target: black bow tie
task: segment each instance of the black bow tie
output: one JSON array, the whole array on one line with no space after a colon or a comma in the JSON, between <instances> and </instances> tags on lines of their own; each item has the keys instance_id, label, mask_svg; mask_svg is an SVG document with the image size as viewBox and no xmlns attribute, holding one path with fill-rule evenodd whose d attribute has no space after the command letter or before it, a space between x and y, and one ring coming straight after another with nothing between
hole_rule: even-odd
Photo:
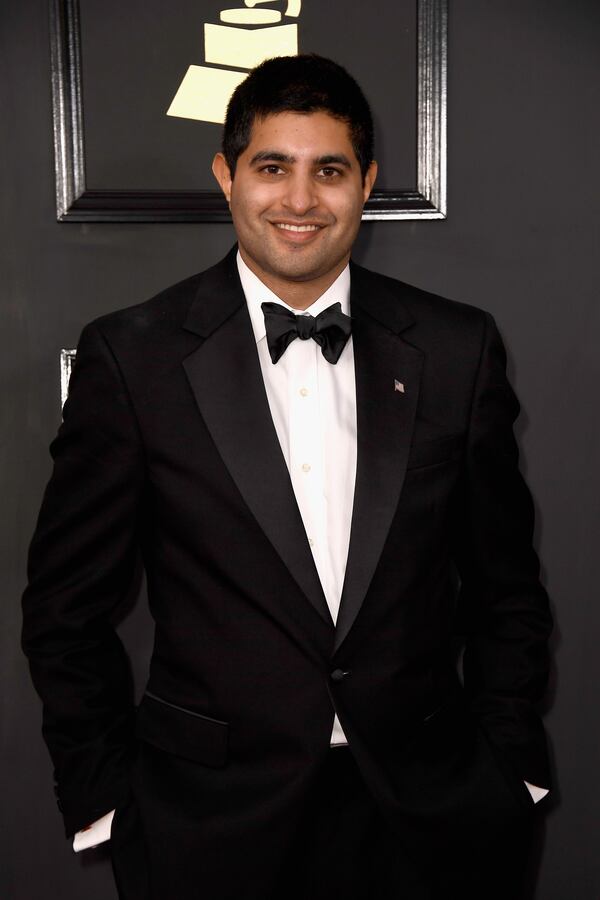
<instances>
[{"instance_id":1,"label":"black bow tie","mask_svg":"<svg viewBox=\"0 0 600 900\"><path fill-rule=\"evenodd\" d=\"M291 342L298 337L302 340L314 339L320 347L324 358L332 364L336 364L351 333L351 318L343 313L339 302L332 305L315 317L311 315L296 315L279 304L270 302L260 304L264 314L267 340L270 355L273 363L277 363Z\"/></svg>"}]
</instances>

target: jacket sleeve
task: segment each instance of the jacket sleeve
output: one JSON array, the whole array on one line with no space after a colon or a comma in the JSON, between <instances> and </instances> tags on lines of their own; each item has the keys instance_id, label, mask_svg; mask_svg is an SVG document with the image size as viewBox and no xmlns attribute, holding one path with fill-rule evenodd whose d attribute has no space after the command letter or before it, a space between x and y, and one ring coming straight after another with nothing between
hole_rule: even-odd
<instances>
[{"instance_id":1,"label":"jacket sleeve","mask_svg":"<svg viewBox=\"0 0 600 900\"><path fill-rule=\"evenodd\" d=\"M130 666L110 618L132 587L136 574L145 464L137 425L126 388L113 354L97 325L90 325L82 332L60 431L51 446L54 468L45 493L29 556L28 585L23 598L23 648L28 657L34 684L43 702L43 733L54 763L57 795L68 836L126 801L128 790L128 758L132 745L132 699Z\"/></svg>"},{"instance_id":2,"label":"jacket sleeve","mask_svg":"<svg viewBox=\"0 0 600 900\"><path fill-rule=\"evenodd\" d=\"M493 319L485 313L484 335L471 408L464 468L457 497L456 555L461 583L458 606L459 627L465 638L463 664L464 684L474 712L490 739L524 781L543 787L551 785L544 732L535 705L545 691L548 675L548 640L552 627L547 595L539 580L539 562L532 545L534 518L533 501L518 468L518 450L512 428L520 406L506 376L506 354Z\"/></svg>"}]
</instances>

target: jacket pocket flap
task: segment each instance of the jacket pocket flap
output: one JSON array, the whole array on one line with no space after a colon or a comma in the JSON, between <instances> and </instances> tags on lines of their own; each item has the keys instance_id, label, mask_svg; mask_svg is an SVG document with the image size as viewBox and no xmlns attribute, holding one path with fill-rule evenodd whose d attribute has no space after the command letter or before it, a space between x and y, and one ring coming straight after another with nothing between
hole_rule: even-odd
<instances>
[{"instance_id":1,"label":"jacket pocket flap","mask_svg":"<svg viewBox=\"0 0 600 900\"><path fill-rule=\"evenodd\" d=\"M138 738L166 752L212 767L221 767L226 763L228 744L228 723L202 715L194 711L185 709L146 692L137 711L136 734Z\"/></svg>"},{"instance_id":2,"label":"jacket pocket flap","mask_svg":"<svg viewBox=\"0 0 600 900\"><path fill-rule=\"evenodd\" d=\"M460 457L464 443L464 436L459 434L422 442L412 446L409 454L408 465L409 469L428 466L456 459Z\"/></svg>"}]
</instances>

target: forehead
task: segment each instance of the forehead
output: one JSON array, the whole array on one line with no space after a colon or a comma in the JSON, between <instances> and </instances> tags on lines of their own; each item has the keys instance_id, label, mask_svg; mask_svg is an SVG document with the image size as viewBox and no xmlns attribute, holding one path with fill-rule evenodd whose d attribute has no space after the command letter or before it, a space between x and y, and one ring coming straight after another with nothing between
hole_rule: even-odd
<instances>
[{"instance_id":1,"label":"forehead","mask_svg":"<svg viewBox=\"0 0 600 900\"><path fill-rule=\"evenodd\" d=\"M319 111L312 113L283 112L255 119L253 125L248 146L242 155L247 155L250 159L255 153L267 150L276 150L297 157L311 157L329 154L342 153L356 159L352 145L349 127L345 121L336 118L325 112Z\"/></svg>"}]
</instances>

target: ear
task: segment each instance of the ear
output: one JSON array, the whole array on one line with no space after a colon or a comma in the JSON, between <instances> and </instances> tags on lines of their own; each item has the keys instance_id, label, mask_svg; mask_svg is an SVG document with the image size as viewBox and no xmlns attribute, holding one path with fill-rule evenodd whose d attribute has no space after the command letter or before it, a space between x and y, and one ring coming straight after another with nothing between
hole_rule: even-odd
<instances>
[{"instance_id":1,"label":"ear","mask_svg":"<svg viewBox=\"0 0 600 900\"><path fill-rule=\"evenodd\" d=\"M365 175L363 189L364 202L366 202L370 195L376 179L378 169L377 162L373 160L370 165Z\"/></svg>"},{"instance_id":2,"label":"ear","mask_svg":"<svg viewBox=\"0 0 600 900\"><path fill-rule=\"evenodd\" d=\"M230 203L232 179L230 170L224 156L221 152L218 152L213 159L212 167L212 171L223 192L228 203Z\"/></svg>"}]
</instances>

